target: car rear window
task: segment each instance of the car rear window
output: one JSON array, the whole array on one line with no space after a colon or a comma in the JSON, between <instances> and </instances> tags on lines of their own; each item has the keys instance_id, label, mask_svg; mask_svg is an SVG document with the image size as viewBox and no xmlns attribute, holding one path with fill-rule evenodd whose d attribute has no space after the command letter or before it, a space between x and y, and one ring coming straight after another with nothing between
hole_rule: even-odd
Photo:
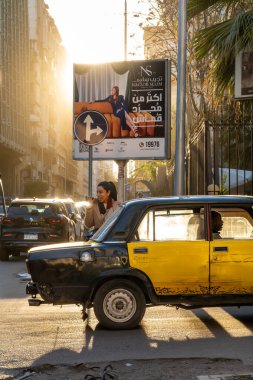
<instances>
[{"instance_id":1,"label":"car rear window","mask_svg":"<svg viewBox=\"0 0 253 380\"><path fill-rule=\"evenodd\" d=\"M58 209L57 205L53 204L38 204L32 203L34 204L14 204L9 207L8 212L8 216L17 216L34 215L38 215L42 216L49 217L55 214L56 213L58 213Z\"/></svg>"}]
</instances>

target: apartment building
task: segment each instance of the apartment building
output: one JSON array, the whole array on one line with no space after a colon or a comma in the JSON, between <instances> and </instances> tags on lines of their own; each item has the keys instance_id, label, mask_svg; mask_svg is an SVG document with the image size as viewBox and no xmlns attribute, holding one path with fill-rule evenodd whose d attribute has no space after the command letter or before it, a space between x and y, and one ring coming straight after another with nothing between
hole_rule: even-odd
<instances>
[{"instance_id":1,"label":"apartment building","mask_svg":"<svg viewBox=\"0 0 253 380\"><path fill-rule=\"evenodd\" d=\"M77 162L72 159L72 99L64 84L66 77L66 69L68 58L59 33L52 18L49 14L47 6L43 0L0 0L0 145L0 172L4 181L6 195L23 196L28 185L32 183L46 184L48 196L70 196L80 200L87 192L88 172L87 163Z\"/></svg>"}]
</instances>

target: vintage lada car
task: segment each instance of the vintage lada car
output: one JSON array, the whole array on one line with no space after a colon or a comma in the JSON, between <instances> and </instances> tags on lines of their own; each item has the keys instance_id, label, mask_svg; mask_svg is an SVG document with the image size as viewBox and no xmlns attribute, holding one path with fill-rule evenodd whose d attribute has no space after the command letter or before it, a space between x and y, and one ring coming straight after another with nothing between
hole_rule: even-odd
<instances>
[{"instance_id":1,"label":"vintage lada car","mask_svg":"<svg viewBox=\"0 0 253 380\"><path fill-rule=\"evenodd\" d=\"M186 196L175 197L143 198L126 202L116 211L92 237L88 242L69 243L32 248L29 252L26 261L28 270L33 280L27 284L27 294L31 295L29 304L36 306L46 302L56 305L67 304L78 304L83 306L84 312L92 306L99 323L109 329L130 329L138 325L143 317L147 306L170 305L187 309L216 306L234 306L253 305L253 196Z\"/></svg>"}]
</instances>

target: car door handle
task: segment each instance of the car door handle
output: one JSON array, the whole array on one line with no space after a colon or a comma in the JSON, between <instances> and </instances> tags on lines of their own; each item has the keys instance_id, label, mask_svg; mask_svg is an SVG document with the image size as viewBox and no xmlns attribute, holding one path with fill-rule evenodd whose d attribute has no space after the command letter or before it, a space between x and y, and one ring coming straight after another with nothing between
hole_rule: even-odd
<instances>
[{"instance_id":1,"label":"car door handle","mask_svg":"<svg viewBox=\"0 0 253 380\"><path fill-rule=\"evenodd\" d=\"M148 253L148 249L144 247L142 248L136 248L134 249L134 253L138 254L147 253Z\"/></svg>"},{"instance_id":2,"label":"car door handle","mask_svg":"<svg viewBox=\"0 0 253 380\"><path fill-rule=\"evenodd\" d=\"M213 250L215 252L228 252L228 247L222 247L218 246L220 247L214 247Z\"/></svg>"}]
</instances>

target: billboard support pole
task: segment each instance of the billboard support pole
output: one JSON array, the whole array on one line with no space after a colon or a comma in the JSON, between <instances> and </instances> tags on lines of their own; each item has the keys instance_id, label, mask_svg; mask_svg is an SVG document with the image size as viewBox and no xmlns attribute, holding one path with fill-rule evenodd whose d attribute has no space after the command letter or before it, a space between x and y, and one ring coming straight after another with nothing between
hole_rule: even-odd
<instances>
[{"instance_id":1,"label":"billboard support pole","mask_svg":"<svg viewBox=\"0 0 253 380\"><path fill-rule=\"evenodd\" d=\"M114 162L116 162L118 166L118 198L119 202L123 202L125 199L125 167L128 161L126 160L118 160ZM127 0L125 0L124 3L124 56L125 62L127 59Z\"/></svg>"},{"instance_id":2,"label":"billboard support pole","mask_svg":"<svg viewBox=\"0 0 253 380\"><path fill-rule=\"evenodd\" d=\"M89 197L92 197L92 168L93 153L93 149L92 145L89 145L89 187L88 192Z\"/></svg>"},{"instance_id":3,"label":"billboard support pole","mask_svg":"<svg viewBox=\"0 0 253 380\"><path fill-rule=\"evenodd\" d=\"M127 60L127 0L125 0L124 17L124 59Z\"/></svg>"},{"instance_id":4,"label":"billboard support pole","mask_svg":"<svg viewBox=\"0 0 253 380\"><path fill-rule=\"evenodd\" d=\"M187 28L186 6L187 0L179 0L179 5L178 48L178 67L177 90L176 124L176 137L175 160L175 169L174 192L175 195L184 195L185 191L185 122L186 96L186 50Z\"/></svg>"},{"instance_id":5,"label":"billboard support pole","mask_svg":"<svg viewBox=\"0 0 253 380\"><path fill-rule=\"evenodd\" d=\"M116 162L118 166L118 198L119 202L123 202L124 200L125 191L124 187L125 179L125 167L128 161L126 160L118 160L114 162Z\"/></svg>"}]
</instances>

